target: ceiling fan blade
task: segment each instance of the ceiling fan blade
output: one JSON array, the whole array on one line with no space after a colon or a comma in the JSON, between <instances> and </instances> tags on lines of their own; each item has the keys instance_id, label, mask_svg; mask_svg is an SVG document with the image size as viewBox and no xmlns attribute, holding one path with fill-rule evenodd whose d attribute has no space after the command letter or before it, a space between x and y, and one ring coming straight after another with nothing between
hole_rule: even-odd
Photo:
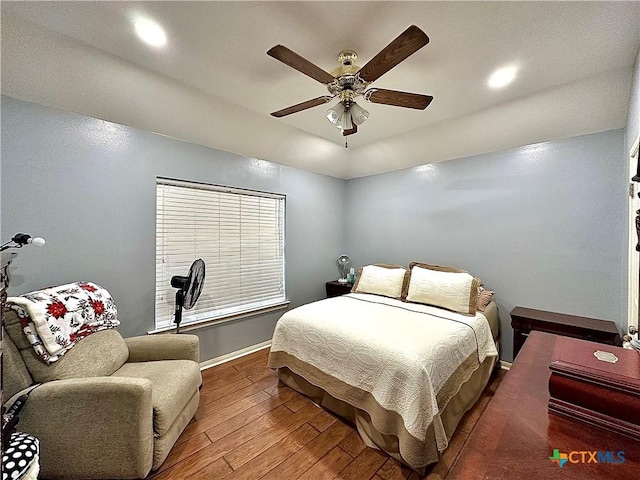
<instances>
[{"instance_id":1,"label":"ceiling fan blade","mask_svg":"<svg viewBox=\"0 0 640 480\"><path fill-rule=\"evenodd\" d=\"M424 46L429 43L429 38L421 29L414 25L409 27L358 71L360 78L367 82L373 82L394 67Z\"/></svg>"},{"instance_id":2,"label":"ceiling fan blade","mask_svg":"<svg viewBox=\"0 0 640 480\"><path fill-rule=\"evenodd\" d=\"M314 99L303 102L286 108L275 112L271 113L271 115L278 118L302 111L310 108L324 104L332 100L334 98L331 96L322 96Z\"/></svg>"},{"instance_id":3,"label":"ceiling fan blade","mask_svg":"<svg viewBox=\"0 0 640 480\"><path fill-rule=\"evenodd\" d=\"M357 133L358 129L357 130L357 126L355 123L351 125L353 128L345 130L342 131L343 136L347 136L350 135Z\"/></svg>"},{"instance_id":4,"label":"ceiling fan blade","mask_svg":"<svg viewBox=\"0 0 640 480\"><path fill-rule=\"evenodd\" d=\"M333 82L335 78L330 74L294 52L282 45L276 45L266 52L268 55L278 60L321 83L326 84Z\"/></svg>"},{"instance_id":5,"label":"ceiling fan blade","mask_svg":"<svg viewBox=\"0 0 640 480\"><path fill-rule=\"evenodd\" d=\"M430 104L433 99L433 96L383 89L372 88L366 91L364 95L365 99L370 102L389 105L423 110Z\"/></svg>"}]
</instances>

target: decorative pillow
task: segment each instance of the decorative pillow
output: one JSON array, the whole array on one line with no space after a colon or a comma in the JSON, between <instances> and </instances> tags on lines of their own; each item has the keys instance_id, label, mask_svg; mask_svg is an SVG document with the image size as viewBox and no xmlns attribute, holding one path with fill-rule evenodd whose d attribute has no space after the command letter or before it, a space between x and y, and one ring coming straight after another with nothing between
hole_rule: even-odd
<instances>
[{"instance_id":1,"label":"decorative pillow","mask_svg":"<svg viewBox=\"0 0 640 480\"><path fill-rule=\"evenodd\" d=\"M415 265L411 268L411 272L406 299L409 302L422 303L444 308L460 313L474 315L477 308L479 279L466 272L443 271L441 266L438 270Z\"/></svg>"},{"instance_id":2,"label":"decorative pillow","mask_svg":"<svg viewBox=\"0 0 640 480\"><path fill-rule=\"evenodd\" d=\"M411 272L414 266L416 266L427 269L445 272L462 273L467 273L477 278L468 271L453 267L430 264L422 262L411 262L409 265L409 272ZM407 282L403 291L403 299L406 299L408 292L409 282ZM482 281L478 278L478 286L482 285Z\"/></svg>"},{"instance_id":3,"label":"decorative pillow","mask_svg":"<svg viewBox=\"0 0 640 480\"><path fill-rule=\"evenodd\" d=\"M477 310L483 313L485 309L493 299L494 291L490 291L485 289L484 287L480 286L478 289Z\"/></svg>"},{"instance_id":4,"label":"decorative pillow","mask_svg":"<svg viewBox=\"0 0 640 480\"><path fill-rule=\"evenodd\" d=\"M355 293L364 293L375 294L393 298L401 298L405 284L408 278L408 271L403 267L398 265L382 264L375 264L363 267L359 270L357 279L353 286L351 291Z\"/></svg>"}]
</instances>

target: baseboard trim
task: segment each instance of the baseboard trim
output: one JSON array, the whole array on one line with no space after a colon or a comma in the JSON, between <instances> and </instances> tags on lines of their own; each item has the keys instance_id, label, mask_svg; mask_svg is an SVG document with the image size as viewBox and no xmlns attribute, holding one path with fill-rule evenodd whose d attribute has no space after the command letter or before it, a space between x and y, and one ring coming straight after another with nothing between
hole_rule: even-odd
<instances>
[{"instance_id":1,"label":"baseboard trim","mask_svg":"<svg viewBox=\"0 0 640 480\"><path fill-rule=\"evenodd\" d=\"M200 369L201 371L227 362L250 354L269 347L271 346L271 340L269 340L258 344L249 346L239 350L225 354L203 362L200 362Z\"/></svg>"},{"instance_id":2,"label":"baseboard trim","mask_svg":"<svg viewBox=\"0 0 640 480\"><path fill-rule=\"evenodd\" d=\"M501 360L500 359L500 363L501 369L508 370L511 368L512 364L512 363Z\"/></svg>"}]
</instances>

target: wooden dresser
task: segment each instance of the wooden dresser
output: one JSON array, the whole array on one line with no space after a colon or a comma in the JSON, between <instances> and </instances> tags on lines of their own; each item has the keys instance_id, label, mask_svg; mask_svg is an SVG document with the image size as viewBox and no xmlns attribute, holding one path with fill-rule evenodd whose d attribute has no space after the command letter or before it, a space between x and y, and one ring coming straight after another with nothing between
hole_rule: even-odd
<instances>
[{"instance_id":1,"label":"wooden dresser","mask_svg":"<svg viewBox=\"0 0 640 480\"><path fill-rule=\"evenodd\" d=\"M585 480L590 479L625 480L640 477L640 442L591 425L556 414L548 412L548 385L550 374L549 368L558 336L544 332L532 331L520 353L489 403L461 451L446 479L467 480L491 479L518 480L546 479ZM625 463L565 463L562 468L550 459L556 449L561 453L584 452L616 452L609 458L616 458L617 452L624 452ZM573 460L580 460L582 453L572 455ZM589 459L589 453L583 457Z\"/></svg>"},{"instance_id":2,"label":"wooden dresser","mask_svg":"<svg viewBox=\"0 0 640 480\"><path fill-rule=\"evenodd\" d=\"M514 332L513 349L514 360L532 330L547 332L595 342L621 346L622 342L616 324L612 321L551 312L517 306L511 312L511 325Z\"/></svg>"}]
</instances>

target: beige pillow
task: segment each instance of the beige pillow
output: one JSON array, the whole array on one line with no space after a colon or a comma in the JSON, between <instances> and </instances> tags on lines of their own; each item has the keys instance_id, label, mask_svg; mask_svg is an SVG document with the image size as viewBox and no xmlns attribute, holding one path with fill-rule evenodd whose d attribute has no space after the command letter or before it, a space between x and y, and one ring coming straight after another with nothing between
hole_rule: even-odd
<instances>
[{"instance_id":1,"label":"beige pillow","mask_svg":"<svg viewBox=\"0 0 640 480\"><path fill-rule=\"evenodd\" d=\"M416 265L412 269L406 299L409 302L421 303L436 306L464 314L475 314L477 308L479 279L466 272L452 272L425 268Z\"/></svg>"},{"instance_id":2,"label":"beige pillow","mask_svg":"<svg viewBox=\"0 0 640 480\"><path fill-rule=\"evenodd\" d=\"M357 280L352 288L352 292L357 293L366 293L380 295L393 298L401 298L406 278L408 277L408 272L405 268L395 265L377 264L379 265L368 265L360 269Z\"/></svg>"},{"instance_id":3,"label":"beige pillow","mask_svg":"<svg viewBox=\"0 0 640 480\"><path fill-rule=\"evenodd\" d=\"M494 291L487 290L481 286L478 288L477 311L484 312L485 309L493 299Z\"/></svg>"}]
</instances>

